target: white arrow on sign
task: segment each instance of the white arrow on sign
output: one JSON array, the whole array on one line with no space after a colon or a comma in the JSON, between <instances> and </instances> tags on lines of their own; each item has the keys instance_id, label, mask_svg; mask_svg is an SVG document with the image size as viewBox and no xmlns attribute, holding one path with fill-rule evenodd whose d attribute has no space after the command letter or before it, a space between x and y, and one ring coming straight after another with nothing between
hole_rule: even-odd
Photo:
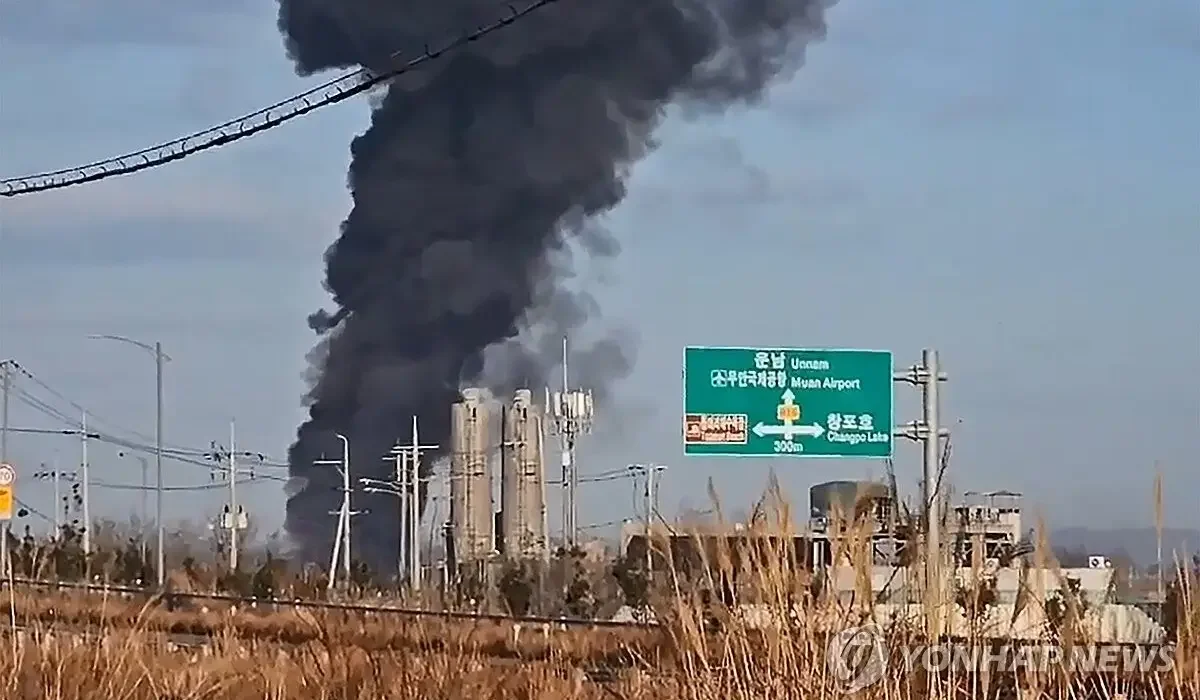
<instances>
[{"instance_id":1,"label":"white arrow on sign","mask_svg":"<svg viewBox=\"0 0 1200 700\"><path fill-rule=\"evenodd\" d=\"M770 435L777 435L789 440L796 436L808 436L818 438L824 434L825 430L820 424L798 425L787 424L783 425L769 425L759 422L752 430L756 436L763 437Z\"/></svg>"},{"instance_id":2,"label":"white arrow on sign","mask_svg":"<svg viewBox=\"0 0 1200 700\"><path fill-rule=\"evenodd\" d=\"M781 410L780 413L782 425L767 425L760 421L752 430L758 437L764 437L768 435L775 435L780 436L787 440L792 440L797 436L807 436L818 438L824 434L825 430L820 424L804 425L794 425L792 415L799 416L799 411ZM789 409L794 407L795 394L789 387L781 395L781 402L780 409Z\"/></svg>"}]
</instances>

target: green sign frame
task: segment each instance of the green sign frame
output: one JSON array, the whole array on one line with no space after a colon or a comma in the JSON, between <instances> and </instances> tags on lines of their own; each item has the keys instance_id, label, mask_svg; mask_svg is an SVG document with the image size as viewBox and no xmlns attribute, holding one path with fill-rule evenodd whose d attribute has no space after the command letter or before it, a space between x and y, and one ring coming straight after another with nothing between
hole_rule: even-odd
<instances>
[{"instance_id":1,"label":"green sign frame","mask_svg":"<svg viewBox=\"0 0 1200 700\"><path fill-rule=\"evenodd\" d=\"M895 423L893 352L880 350L724 347L689 346L684 349L683 428L684 454L695 456L770 457L884 459L894 456L893 427Z\"/></svg>"}]
</instances>

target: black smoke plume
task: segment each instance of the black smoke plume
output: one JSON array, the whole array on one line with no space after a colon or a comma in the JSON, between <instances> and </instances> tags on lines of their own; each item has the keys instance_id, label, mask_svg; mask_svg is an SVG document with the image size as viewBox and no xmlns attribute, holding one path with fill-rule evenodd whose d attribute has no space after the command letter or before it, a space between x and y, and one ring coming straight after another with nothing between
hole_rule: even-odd
<instances>
[{"instance_id":1,"label":"black smoke plume","mask_svg":"<svg viewBox=\"0 0 1200 700\"><path fill-rule=\"evenodd\" d=\"M823 34L826 0L558 0L509 26L394 80L376 101L369 129L353 140L349 184L355 204L326 256L327 284L338 310L313 313L308 323L324 336L315 349L309 420L301 426L289 456L291 471L308 485L288 502L286 528L307 561L327 562L340 495L337 473L312 461L341 456L337 432L350 438L355 475L384 476L388 468L381 458L398 437L407 438L412 415L419 416L422 442L448 443L449 409L463 384L482 380L485 349L503 346L500 377L487 376L483 383L540 385L555 368L557 342L513 343L523 326L548 314L552 325L577 327L594 314L589 298L565 285L572 255L612 256L618 247L596 218L622 201L629 167L654 147L653 131L673 103L693 114L760 99L769 82L799 65L804 43ZM428 42L496 21L510 10L497 0L280 0L279 24L299 74L357 66L386 71L394 52L416 56ZM354 503L372 512L355 520L355 556L385 571L396 563L396 499L384 496ZM627 342L609 340L597 344L590 381L595 389L629 369Z\"/></svg>"}]
</instances>

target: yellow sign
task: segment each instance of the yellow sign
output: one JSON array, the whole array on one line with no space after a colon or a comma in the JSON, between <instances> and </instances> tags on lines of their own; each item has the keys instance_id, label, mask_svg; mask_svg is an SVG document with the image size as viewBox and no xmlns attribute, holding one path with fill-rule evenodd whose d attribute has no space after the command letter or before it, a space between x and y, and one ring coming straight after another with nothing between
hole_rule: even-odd
<instances>
[{"instance_id":1,"label":"yellow sign","mask_svg":"<svg viewBox=\"0 0 1200 700\"><path fill-rule=\"evenodd\" d=\"M777 407L777 419L787 423L799 421L801 418L801 411L800 406L790 402L786 402Z\"/></svg>"},{"instance_id":2,"label":"yellow sign","mask_svg":"<svg viewBox=\"0 0 1200 700\"><path fill-rule=\"evenodd\" d=\"M14 511L14 495L12 486L0 486L0 521L8 521L13 519Z\"/></svg>"}]
</instances>

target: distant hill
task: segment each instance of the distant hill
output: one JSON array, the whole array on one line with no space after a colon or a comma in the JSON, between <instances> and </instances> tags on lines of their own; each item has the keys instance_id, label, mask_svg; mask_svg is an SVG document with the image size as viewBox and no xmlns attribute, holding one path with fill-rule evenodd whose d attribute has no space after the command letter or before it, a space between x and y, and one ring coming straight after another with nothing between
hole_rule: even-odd
<instances>
[{"instance_id":1,"label":"distant hill","mask_svg":"<svg viewBox=\"0 0 1200 700\"><path fill-rule=\"evenodd\" d=\"M1050 543L1055 552L1068 552L1111 556L1121 554L1128 556L1139 568L1152 567L1156 562L1156 531L1155 527L1119 529L1103 529L1075 527L1052 530L1050 537ZM1200 554L1200 530L1173 528L1163 528L1163 552L1164 566L1172 566L1173 553L1187 559L1196 554Z\"/></svg>"}]
</instances>

